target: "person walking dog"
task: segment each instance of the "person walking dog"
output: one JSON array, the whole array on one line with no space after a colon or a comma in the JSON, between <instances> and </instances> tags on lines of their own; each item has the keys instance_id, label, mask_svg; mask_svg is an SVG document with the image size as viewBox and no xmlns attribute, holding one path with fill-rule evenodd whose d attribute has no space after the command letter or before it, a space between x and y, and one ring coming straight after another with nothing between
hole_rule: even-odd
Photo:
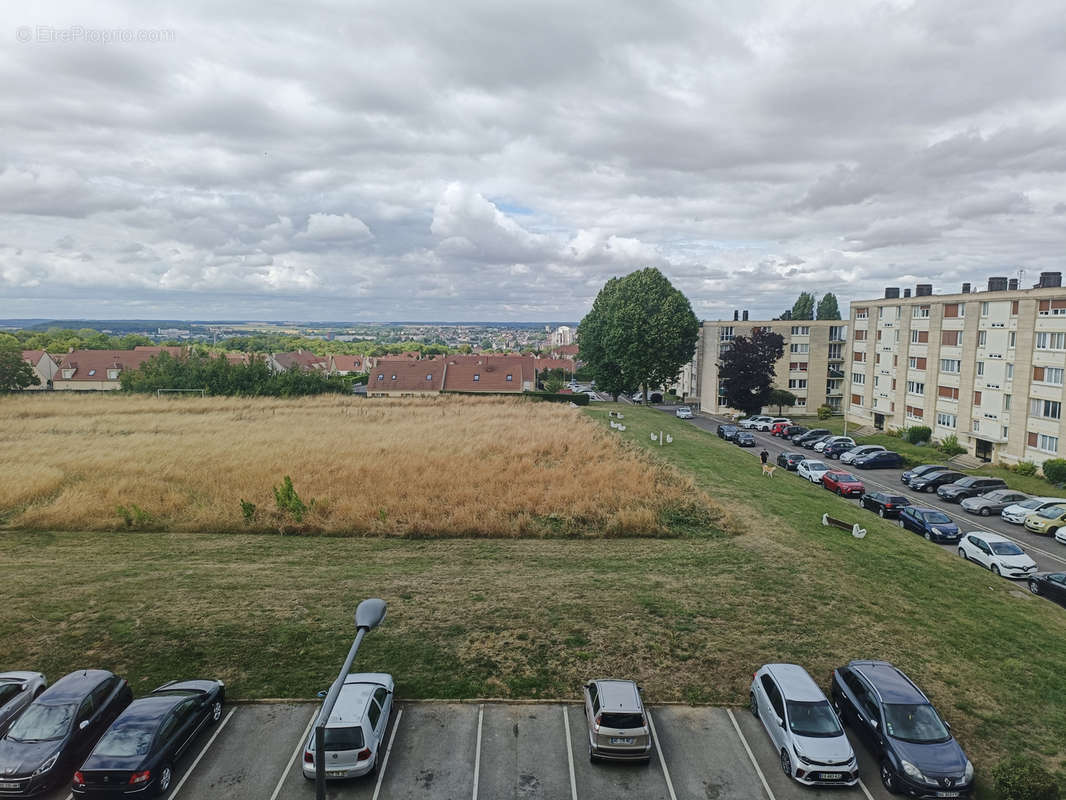
<instances>
[{"instance_id":1,"label":"person walking dog","mask_svg":"<svg viewBox=\"0 0 1066 800\"><path fill-rule=\"evenodd\" d=\"M763 449L760 454L760 458L763 465L766 465L769 455L768 451Z\"/></svg>"}]
</instances>

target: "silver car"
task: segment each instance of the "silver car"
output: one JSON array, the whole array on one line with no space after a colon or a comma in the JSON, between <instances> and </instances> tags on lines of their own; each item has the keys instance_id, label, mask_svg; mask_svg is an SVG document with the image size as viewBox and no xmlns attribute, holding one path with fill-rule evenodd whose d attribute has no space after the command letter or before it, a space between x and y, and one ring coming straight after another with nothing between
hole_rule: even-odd
<instances>
[{"instance_id":1,"label":"silver car","mask_svg":"<svg viewBox=\"0 0 1066 800\"><path fill-rule=\"evenodd\" d=\"M840 461L844 464L851 464L856 458L876 452L885 451L885 447L878 445L861 445L845 452L840 455Z\"/></svg>"},{"instance_id":2,"label":"silver car","mask_svg":"<svg viewBox=\"0 0 1066 800\"><path fill-rule=\"evenodd\" d=\"M325 768L327 780L357 777L374 772L382 755L384 737L393 703L394 681L391 675L383 673L353 673L346 677L326 726L325 737ZM314 728L304 749L302 771L305 778L313 781L316 776L316 753Z\"/></svg>"},{"instance_id":3,"label":"silver car","mask_svg":"<svg viewBox=\"0 0 1066 800\"><path fill-rule=\"evenodd\" d=\"M588 749L590 761L600 759L649 761L651 752L651 735L639 688L633 681L625 680L602 679L589 682L584 688L584 708L588 726Z\"/></svg>"},{"instance_id":4,"label":"silver car","mask_svg":"<svg viewBox=\"0 0 1066 800\"><path fill-rule=\"evenodd\" d=\"M4 734L14 720L18 718L35 697L42 693L47 686L47 680L43 674L26 671L12 671L0 673L0 737Z\"/></svg>"},{"instance_id":5,"label":"silver car","mask_svg":"<svg viewBox=\"0 0 1066 800\"><path fill-rule=\"evenodd\" d=\"M994 514L999 514L1008 506L1030 499L1031 496L1019 491L1010 489L995 489L984 494L973 497L963 499L960 504L961 508L966 512L987 516Z\"/></svg>"},{"instance_id":6,"label":"silver car","mask_svg":"<svg viewBox=\"0 0 1066 800\"><path fill-rule=\"evenodd\" d=\"M778 753L782 770L788 776L805 785L856 785L859 775L855 755L832 706L807 672L801 667L791 664L766 664L755 673L750 690L750 707L753 715L761 719Z\"/></svg>"},{"instance_id":7,"label":"silver car","mask_svg":"<svg viewBox=\"0 0 1066 800\"><path fill-rule=\"evenodd\" d=\"M1001 518L1005 521L1015 524L1023 524L1028 515L1053 505L1066 504L1066 499L1049 497L1034 497L1005 507L1000 513Z\"/></svg>"}]
</instances>

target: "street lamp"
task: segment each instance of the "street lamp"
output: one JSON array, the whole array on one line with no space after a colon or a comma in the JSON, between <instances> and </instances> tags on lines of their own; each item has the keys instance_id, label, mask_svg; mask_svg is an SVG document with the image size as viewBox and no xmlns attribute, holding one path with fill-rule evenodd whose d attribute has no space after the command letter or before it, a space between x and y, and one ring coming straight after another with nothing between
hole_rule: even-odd
<instances>
[{"instance_id":1,"label":"street lamp","mask_svg":"<svg viewBox=\"0 0 1066 800\"><path fill-rule=\"evenodd\" d=\"M328 721L345 679L349 673L358 649L366 633L380 624L386 616L387 608L385 601L375 598L362 600L355 611L355 622L357 629L357 634L337 679L330 687L315 725L315 750L316 800L325 800L326 793L325 768L325 732Z\"/></svg>"}]
</instances>

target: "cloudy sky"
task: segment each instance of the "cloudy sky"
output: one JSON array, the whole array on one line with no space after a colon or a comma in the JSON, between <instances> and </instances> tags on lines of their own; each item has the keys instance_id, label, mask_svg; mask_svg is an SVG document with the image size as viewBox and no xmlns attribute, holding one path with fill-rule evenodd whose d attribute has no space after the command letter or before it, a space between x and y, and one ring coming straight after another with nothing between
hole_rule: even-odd
<instances>
[{"instance_id":1,"label":"cloudy sky","mask_svg":"<svg viewBox=\"0 0 1066 800\"><path fill-rule=\"evenodd\" d=\"M747 2L416 0L322 3L203 2L57 3L6 4L0 56L0 317L538 320L580 319L606 279L649 264L662 269L705 319L730 317L734 308L749 308L754 318L778 315L801 290L836 292L841 301L881 295L885 286L932 282L939 292L1023 269L1030 286L1042 270L1062 270L1066 244L1066 33L1060 2Z\"/></svg>"}]
</instances>

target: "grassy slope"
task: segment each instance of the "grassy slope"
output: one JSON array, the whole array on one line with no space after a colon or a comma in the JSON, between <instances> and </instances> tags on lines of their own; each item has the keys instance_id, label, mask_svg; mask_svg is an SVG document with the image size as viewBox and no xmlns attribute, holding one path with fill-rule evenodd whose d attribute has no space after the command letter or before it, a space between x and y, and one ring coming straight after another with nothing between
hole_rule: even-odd
<instances>
[{"instance_id":1,"label":"grassy slope","mask_svg":"<svg viewBox=\"0 0 1066 800\"><path fill-rule=\"evenodd\" d=\"M884 657L902 666L929 691L981 768L1008 752L1035 751L1061 769L1066 718L1066 612L962 562L925 542L789 475L764 480L752 455L659 412L625 406L628 440L650 448L649 431L662 429L674 435L674 443L654 452L692 474L700 485L742 515L742 533L654 540L391 540L195 534L0 534L0 576L6 592L0 611L0 669L33 666L53 676L82 665L105 665L126 674L140 691L172 677L207 675L226 678L235 696L308 696L325 686L348 644L353 606L363 596L380 595L390 602L389 620L369 637L359 661L366 668L392 670L404 697L577 696L580 681L596 674L626 674L641 680L651 698L742 704L751 672L767 660L796 660L824 684L832 668L854 657ZM863 520L870 533L862 542L818 523L822 512ZM606 428L606 407L586 412Z\"/></svg>"}]
</instances>

